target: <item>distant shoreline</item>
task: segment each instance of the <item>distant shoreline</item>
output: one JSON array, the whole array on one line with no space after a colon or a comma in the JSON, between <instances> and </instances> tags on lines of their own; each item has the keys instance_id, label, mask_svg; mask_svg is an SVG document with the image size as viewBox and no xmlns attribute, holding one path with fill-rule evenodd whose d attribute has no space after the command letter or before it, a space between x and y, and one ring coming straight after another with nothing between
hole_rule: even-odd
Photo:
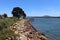
<instances>
[{"instance_id":1,"label":"distant shoreline","mask_svg":"<svg viewBox=\"0 0 60 40\"><path fill-rule=\"evenodd\" d=\"M60 18L60 17L30 17L33 18Z\"/></svg>"},{"instance_id":2,"label":"distant shoreline","mask_svg":"<svg viewBox=\"0 0 60 40\"><path fill-rule=\"evenodd\" d=\"M30 18L60 18L60 17L37 17L33 16L35 17L27 17Z\"/></svg>"}]
</instances>

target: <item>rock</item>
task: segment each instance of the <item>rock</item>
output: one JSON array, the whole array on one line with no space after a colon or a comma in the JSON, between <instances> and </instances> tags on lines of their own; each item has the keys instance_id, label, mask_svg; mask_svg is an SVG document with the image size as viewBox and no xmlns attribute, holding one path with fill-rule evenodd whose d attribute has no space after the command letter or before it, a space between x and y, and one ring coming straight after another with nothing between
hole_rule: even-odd
<instances>
[{"instance_id":1,"label":"rock","mask_svg":"<svg viewBox=\"0 0 60 40\"><path fill-rule=\"evenodd\" d=\"M20 40L27 40L27 37L23 35L20 37Z\"/></svg>"},{"instance_id":2,"label":"rock","mask_svg":"<svg viewBox=\"0 0 60 40\"><path fill-rule=\"evenodd\" d=\"M13 32L17 35L18 35L18 31Z\"/></svg>"},{"instance_id":3,"label":"rock","mask_svg":"<svg viewBox=\"0 0 60 40\"><path fill-rule=\"evenodd\" d=\"M29 20L25 19L22 20L15 23L11 26L10 27L11 30L14 30L14 33L19 35L19 39L22 40L48 40L48 38L44 35L37 31L29 22ZM15 29L16 29L16 30L15 31ZM18 39L17 38L17 40L18 40Z\"/></svg>"}]
</instances>

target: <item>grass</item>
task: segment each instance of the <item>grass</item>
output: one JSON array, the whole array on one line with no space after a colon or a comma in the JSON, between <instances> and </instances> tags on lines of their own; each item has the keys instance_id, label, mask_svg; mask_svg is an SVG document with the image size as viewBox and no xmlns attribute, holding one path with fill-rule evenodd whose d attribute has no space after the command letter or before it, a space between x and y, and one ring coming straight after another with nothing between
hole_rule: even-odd
<instances>
[{"instance_id":1,"label":"grass","mask_svg":"<svg viewBox=\"0 0 60 40\"><path fill-rule=\"evenodd\" d=\"M10 36L14 36L13 30L12 32L9 28L8 30L8 27L19 20L21 19L15 18L2 18L4 19L0 19L0 40L4 40L5 37Z\"/></svg>"}]
</instances>

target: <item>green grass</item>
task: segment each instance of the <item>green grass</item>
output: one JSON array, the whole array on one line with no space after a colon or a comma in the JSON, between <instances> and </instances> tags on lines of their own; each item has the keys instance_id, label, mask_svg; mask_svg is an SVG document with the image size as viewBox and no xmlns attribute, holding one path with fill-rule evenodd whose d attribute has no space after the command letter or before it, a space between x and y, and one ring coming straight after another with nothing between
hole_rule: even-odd
<instances>
[{"instance_id":1,"label":"green grass","mask_svg":"<svg viewBox=\"0 0 60 40\"><path fill-rule=\"evenodd\" d=\"M8 29L8 27L19 20L20 20L22 19L14 18L2 18L4 19L0 19L0 40L3 40L5 37L10 36L14 36L14 34L12 30Z\"/></svg>"}]
</instances>

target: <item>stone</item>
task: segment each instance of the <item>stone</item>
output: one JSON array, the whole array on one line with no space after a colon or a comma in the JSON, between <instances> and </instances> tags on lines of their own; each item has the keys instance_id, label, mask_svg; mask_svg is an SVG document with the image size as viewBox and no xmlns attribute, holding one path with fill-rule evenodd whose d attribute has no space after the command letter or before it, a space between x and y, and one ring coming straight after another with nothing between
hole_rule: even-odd
<instances>
[{"instance_id":1,"label":"stone","mask_svg":"<svg viewBox=\"0 0 60 40\"><path fill-rule=\"evenodd\" d=\"M48 38L44 35L36 30L29 22L30 21L26 19L22 19L21 21L16 22L16 26L14 23L11 27L11 29L14 30L13 27L16 28L15 32L14 33L19 35L18 39L16 40L20 39L21 40L48 40Z\"/></svg>"}]
</instances>

